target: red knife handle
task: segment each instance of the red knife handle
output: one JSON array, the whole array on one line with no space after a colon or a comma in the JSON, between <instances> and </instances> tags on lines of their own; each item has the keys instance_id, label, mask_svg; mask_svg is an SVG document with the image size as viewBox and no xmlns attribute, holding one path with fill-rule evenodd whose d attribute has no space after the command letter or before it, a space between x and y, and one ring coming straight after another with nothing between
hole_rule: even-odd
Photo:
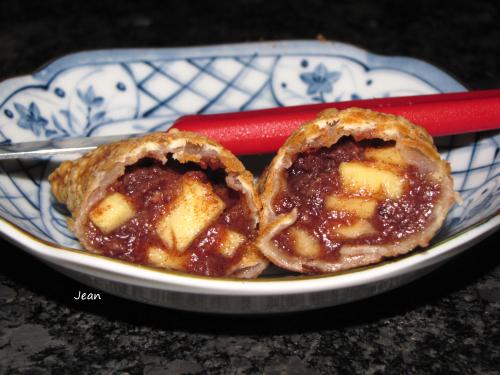
<instances>
[{"instance_id":1,"label":"red knife handle","mask_svg":"<svg viewBox=\"0 0 500 375\"><path fill-rule=\"evenodd\" d=\"M366 108L402 116L414 123L425 127L432 136L440 136L496 129L500 128L500 90L487 90L466 92L363 100L284 107L231 113L183 116L175 122L174 128L198 132L218 141L236 154L251 154L276 152L292 132L303 123L314 119L320 111L329 108L343 109L350 107Z\"/></svg>"}]
</instances>

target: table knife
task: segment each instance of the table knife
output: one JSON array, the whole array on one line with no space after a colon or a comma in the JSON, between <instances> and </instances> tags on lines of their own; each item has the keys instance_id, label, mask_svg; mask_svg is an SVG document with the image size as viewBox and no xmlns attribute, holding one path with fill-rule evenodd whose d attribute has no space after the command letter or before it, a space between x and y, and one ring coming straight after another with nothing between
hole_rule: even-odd
<instances>
[{"instance_id":1,"label":"table knife","mask_svg":"<svg viewBox=\"0 0 500 375\"><path fill-rule=\"evenodd\" d=\"M254 154L275 152L299 125L316 117L319 112L328 108L342 109L352 107L359 107L402 116L414 123L425 127L434 137L465 133L500 129L500 89L464 92L347 101L343 102L313 104L229 113L186 115L177 119L172 126L180 130L195 131L216 140L236 154ZM89 151L103 144L141 135L139 134L128 134L108 136L66 138L0 145L0 159L29 158L68 153L80 153Z\"/></svg>"}]
</instances>

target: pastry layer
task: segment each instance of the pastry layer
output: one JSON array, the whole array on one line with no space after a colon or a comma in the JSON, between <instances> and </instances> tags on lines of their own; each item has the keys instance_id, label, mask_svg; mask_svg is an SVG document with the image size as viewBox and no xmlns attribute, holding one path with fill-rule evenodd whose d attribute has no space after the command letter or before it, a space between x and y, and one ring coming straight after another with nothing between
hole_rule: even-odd
<instances>
[{"instance_id":1,"label":"pastry layer","mask_svg":"<svg viewBox=\"0 0 500 375\"><path fill-rule=\"evenodd\" d=\"M256 248L254 242L258 228L258 213L260 205L253 184L252 176L232 154L216 143L193 133L172 131L166 133L157 133L140 138L104 146L75 161L64 163L49 177L55 197L68 205L73 217L69 225L87 250L137 263L202 275L218 276L255 277L266 267L267 262Z\"/></svg>"},{"instance_id":2,"label":"pastry layer","mask_svg":"<svg viewBox=\"0 0 500 375\"><path fill-rule=\"evenodd\" d=\"M418 246L426 246L441 225L456 196L453 191L449 165L441 160L430 137L425 130L399 117L356 108L341 111L325 110L317 119L304 125L291 136L279 151L260 180L261 198L263 204L261 233L257 242L260 249L273 263L294 271L312 273L337 271L377 262L384 258L405 253Z\"/></svg>"}]
</instances>

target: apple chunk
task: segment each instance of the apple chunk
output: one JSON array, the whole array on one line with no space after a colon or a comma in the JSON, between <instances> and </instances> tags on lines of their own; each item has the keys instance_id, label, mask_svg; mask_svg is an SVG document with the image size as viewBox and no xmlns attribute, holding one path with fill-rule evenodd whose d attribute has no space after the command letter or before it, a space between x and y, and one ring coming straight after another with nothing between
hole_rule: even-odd
<instances>
[{"instance_id":1,"label":"apple chunk","mask_svg":"<svg viewBox=\"0 0 500 375\"><path fill-rule=\"evenodd\" d=\"M105 234L107 234L113 231L134 217L136 213L133 204L129 201L125 195L118 193L112 193L106 197L89 213L89 217L92 222L99 230Z\"/></svg>"},{"instance_id":2,"label":"apple chunk","mask_svg":"<svg viewBox=\"0 0 500 375\"><path fill-rule=\"evenodd\" d=\"M362 219L349 226L344 226L336 229L336 232L342 236L350 239L357 238L362 236L377 233L373 227L367 220Z\"/></svg>"},{"instance_id":3,"label":"apple chunk","mask_svg":"<svg viewBox=\"0 0 500 375\"><path fill-rule=\"evenodd\" d=\"M400 166L404 166L406 164L403 158L399 152L396 147L388 147L384 148L367 148L365 151L365 156L369 159L371 159L379 162L391 164Z\"/></svg>"},{"instance_id":4,"label":"apple chunk","mask_svg":"<svg viewBox=\"0 0 500 375\"><path fill-rule=\"evenodd\" d=\"M291 227L289 232L294 242L295 248L295 252L300 255L306 257L316 257L320 254L321 250L320 244L317 238L313 236L303 229L296 227Z\"/></svg>"},{"instance_id":5,"label":"apple chunk","mask_svg":"<svg viewBox=\"0 0 500 375\"><path fill-rule=\"evenodd\" d=\"M359 162L342 162L339 167L341 183L345 191L353 193L366 192L371 195L375 195L381 193L391 199L396 199L402 195L404 188L404 181L398 174L394 172L390 166L386 165L387 168L379 164L370 164Z\"/></svg>"},{"instance_id":6,"label":"apple chunk","mask_svg":"<svg viewBox=\"0 0 500 375\"><path fill-rule=\"evenodd\" d=\"M326 197L325 202L325 206L327 210L331 210L344 211L351 213L361 218L369 218L373 216L377 203L377 201L373 199L357 197L346 197L331 195Z\"/></svg>"},{"instance_id":7,"label":"apple chunk","mask_svg":"<svg viewBox=\"0 0 500 375\"><path fill-rule=\"evenodd\" d=\"M160 238L169 249L175 249L179 251L184 251L198 235L212 223L221 213L225 209L225 204L214 192L211 186L193 179L186 177L182 179L181 194L173 200L168 211L159 221L156 230Z\"/></svg>"},{"instance_id":8,"label":"apple chunk","mask_svg":"<svg viewBox=\"0 0 500 375\"><path fill-rule=\"evenodd\" d=\"M148 249L147 258L147 263L158 267L179 270L183 270L184 268L185 261L184 257L177 255L169 253L155 246L153 246Z\"/></svg>"},{"instance_id":9,"label":"apple chunk","mask_svg":"<svg viewBox=\"0 0 500 375\"><path fill-rule=\"evenodd\" d=\"M246 240L245 236L235 231L227 230L224 234L221 246L219 250L223 256L228 257L232 257L239 246Z\"/></svg>"}]
</instances>

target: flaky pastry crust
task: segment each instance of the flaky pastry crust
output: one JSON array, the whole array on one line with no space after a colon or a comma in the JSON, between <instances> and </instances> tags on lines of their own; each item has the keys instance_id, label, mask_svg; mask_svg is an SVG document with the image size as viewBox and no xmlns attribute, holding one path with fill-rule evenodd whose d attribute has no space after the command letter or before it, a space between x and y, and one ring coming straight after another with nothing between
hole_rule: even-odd
<instances>
[{"instance_id":1,"label":"flaky pastry crust","mask_svg":"<svg viewBox=\"0 0 500 375\"><path fill-rule=\"evenodd\" d=\"M288 138L259 180L259 189L263 207L261 215L261 230L257 245L266 257L278 266L294 271L308 273L320 273L333 272L375 263L387 258L403 254L418 246L427 246L430 240L442 225L448 211L459 197L454 191L449 164L441 159L431 137L425 129L414 124L401 117L358 108L351 108L344 110L329 109L320 113L316 119L303 125ZM285 214L277 215L273 208L273 201L286 184L285 171L291 167L297 155L303 152L333 145L343 136L351 136L356 141L379 139L386 141L394 141L396 147L408 163L416 165L419 169L433 173L434 178L439 181L441 188L441 195L436 205L430 222L425 230L397 243L381 246L344 246L337 261L329 261L307 258L291 254L281 249L272 242L274 237L294 224L298 217L296 208Z\"/></svg>"},{"instance_id":2,"label":"flaky pastry crust","mask_svg":"<svg viewBox=\"0 0 500 375\"><path fill-rule=\"evenodd\" d=\"M244 194L257 226L259 221L260 201L254 185L253 176L233 154L216 142L201 135L191 132L182 132L173 128L167 132L152 133L139 138L134 138L102 146L74 161L65 161L48 177L55 197L67 206L72 215L68 222L70 227L85 248L90 251L97 252L86 239L84 225L87 219L89 212L95 204L105 197L107 188L115 181L125 173L125 168L145 158L155 159L164 164L170 157L182 163L192 162L199 163L208 159L213 159L217 160L226 173L226 182L229 187ZM229 276L249 278L255 277L265 269L268 263L256 248L255 249L247 253Z\"/></svg>"}]
</instances>

